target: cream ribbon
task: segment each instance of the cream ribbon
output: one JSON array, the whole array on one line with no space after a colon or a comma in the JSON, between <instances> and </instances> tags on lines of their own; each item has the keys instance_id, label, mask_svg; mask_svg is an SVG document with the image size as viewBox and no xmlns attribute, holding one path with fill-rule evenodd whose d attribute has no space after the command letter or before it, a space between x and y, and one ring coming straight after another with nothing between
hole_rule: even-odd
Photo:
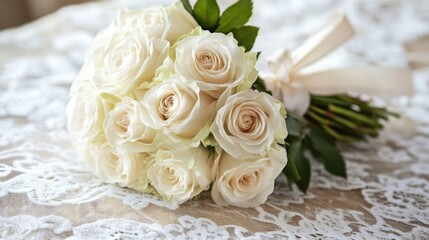
<instances>
[{"instance_id":1,"label":"cream ribbon","mask_svg":"<svg viewBox=\"0 0 429 240\"><path fill-rule=\"evenodd\" d=\"M348 20L344 14L340 12L335 12L329 18L321 30L314 35L305 43L291 54L288 50L281 50L276 52L268 58L268 66L273 73L265 77L265 81L268 88L273 92L273 96L278 99L283 101L287 110L303 116L310 105L310 94L327 95L331 95L349 92L360 94L368 94L381 97L393 97L403 95L411 95L413 91L411 72L407 69L400 69L368 66L364 67L352 67L307 73L302 70L325 56L344 43L354 35L354 31Z\"/></svg>"}]
</instances>

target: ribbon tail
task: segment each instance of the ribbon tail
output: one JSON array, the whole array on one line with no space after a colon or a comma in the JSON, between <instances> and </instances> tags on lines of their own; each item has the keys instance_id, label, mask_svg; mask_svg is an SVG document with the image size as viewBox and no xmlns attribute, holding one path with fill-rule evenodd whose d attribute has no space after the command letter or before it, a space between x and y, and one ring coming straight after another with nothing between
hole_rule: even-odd
<instances>
[{"instance_id":1,"label":"ribbon tail","mask_svg":"<svg viewBox=\"0 0 429 240\"><path fill-rule=\"evenodd\" d=\"M293 52L292 59L294 59L294 70L296 73L300 69L305 67L325 56L341 45L349 39L354 35L354 31L346 16L341 12L334 12L328 19L324 25L321 30L307 40L303 45Z\"/></svg>"},{"instance_id":2,"label":"ribbon tail","mask_svg":"<svg viewBox=\"0 0 429 240\"><path fill-rule=\"evenodd\" d=\"M407 56L410 66L414 69L425 68L429 68L429 35L424 37L423 37L412 42L406 43L405 47L407 51Z\"/></svg>"},{"instance_id":3,"label":"ribbon tail","mask_svg":"<svg viewBox=\"0 0 429 240\"><path fill-rule=\"evenodd\" d=\"M407 50L407 54L408 62L411 68L416 69L425 68L429 68L429 35L420 38L416 40L414 40L405 44L405 49Z\"/></svg>"},{"instance_id":4,"label":"ribbon tail","mask_svg":"<svg viewBox=\"0 0 429 240\"><path fill-rule=\"evenodd\" d=\"M378 67L352 67L340 69L297 75L293 80L301 83L311 94L325 95L331 95L351 92L359 94L366 94L386 98L402 96L411 96L413 93L413 87L411 71L407 69L401 69Z\"/></svg>"},{"instance_id":5,"label":"ribbon tail","mask_svg":"<svg viewBox=\"0 0 429 240\"><path fill-rule=\"evenodd\" d=\"M429 49L428 51L424 51L416 53L408 53L407 56L409 63L411 68L416 69L425 68L429 68Z\"/></svg>"}]
</instances>

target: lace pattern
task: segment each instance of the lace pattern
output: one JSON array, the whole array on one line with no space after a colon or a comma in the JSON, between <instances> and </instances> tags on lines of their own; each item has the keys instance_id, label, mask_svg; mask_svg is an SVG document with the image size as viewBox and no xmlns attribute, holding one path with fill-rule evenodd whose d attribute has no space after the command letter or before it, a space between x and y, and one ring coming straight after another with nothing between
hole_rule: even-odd
<instances>
[{"instance_id":1,"label":"lace pattern","mask_svg":"<svg viewBox=\"0 0 429 240\"><path fill-rule=\"evenodd\" d=\"M36 239L42 238L57 239L68 238L75 239L155 239L159 238L196 239L280 239L294 239L298 237L305 239L424 239L429 233L429 70L414 71L416 94L410 98L399 98L390 102L394 110L405 116L390 123L378 138L362 143L341 146L347 161L348 180L331 176L317 163L313 163L311 187L307 195L288 188L284 176L278 178L275 190L265 205L253 209L223 208L215 205L206 192L198 201L192 201L178 207L164 202L154 197L100 182L76 162L76 155L69 142L69 136L65 128L65 111L69 87L83 62L84 52L97 31L108 24L119 7L143 8L156 3L168 4L169 1L112 0L68 7L52 15L20 28L0 32L0 238ZM266 70L264 59L274 50L285 47L295 48L321 25L321 20L334 10L340 8L347 13L359 35L318 65L325 67L354 64L375 64L387 66L406 66L405 42L429 34L429 2L414 0L380 0L369 2L364 0L283 1L274 0L264 1L256 0L252 24L262 27L255 46L256 50L263 50L258 66L262 71ZM222 0L223 9L234 1ZM15 202L27 204L24 211Z\"/></svg>"}]
</instances>

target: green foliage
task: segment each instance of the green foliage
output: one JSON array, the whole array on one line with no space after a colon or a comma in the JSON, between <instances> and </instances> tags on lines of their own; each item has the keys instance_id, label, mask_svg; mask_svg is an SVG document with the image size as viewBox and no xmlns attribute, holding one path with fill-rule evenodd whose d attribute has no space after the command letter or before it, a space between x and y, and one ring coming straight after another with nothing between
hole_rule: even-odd
<instances>
[{"instance_id":1,"label":"green foliage","mask_svg":"<svg viewBox=\"0 0 429 240\"><path fill-rule=\"evenodd\" d=\"M288 115L286 119L286 121L288 133L289 136L297 137L301 137L304 136L304 132L306 129L306 124L305 120L296 116L292 113L288 113Z\"/></svg>"},{"instance_id":2,"label":"green foliage","mask_svg":"<svg viewBox=\"0 0 429 240\"><path fill-rule=\"evenodd\" d=\"M248 21L252 14L252 9L253 5L251 0L240 0L228 8L220 15L220 10L216 0L196 0L193 10L188 0L181 0L185 8L195 19L201 27L202 29L214 32L218 32L226 34L233 33L234 37L238 42L238 45L244 47L247 52L251 50L258 34L259 28L252 26L244 26Z\"/></svg>"},{"instance_id":3,"label":"green foliage","mask_svg":"<svg viewBox=\"0 0 429 240\"><path fill-rule=\"evenodd\" d=\"M308 182L311 176L309 170L309 161L304 157L308 154L321 163L328 172L334 175L342 177L347 177L346 170L346 165L341 153L336 144L339 141L360 141L365 140L369 137L376 137L383 127L382 121L387 120L390 116L397 117L398 115L389 111L384 108L374 107L369 101L365 101L346 95L322 96L312 95L309 109L304 116L304 119L289 113L286 121L289 135L286 141L289 146L288 151L289 158L288 163L292 161L295 166L296 170L292 166L286 166L283 171L288 178L289 182L296 183L298 187L301 191L306 192L308 187ZM299 179L295 174L299 173Z\"/></svg>"},{"instance_id":4,"label":"green foliage","mask_svg":"<svg viewBox=\"0 0 429 240\"><path fill-rule=\"evenodd\" d=\"M232 31L245 25L250 18L252 14L252 9L253 5L251 0L240 0L234 4L224 11L221 17L220 16L219 26L216 30L217 32L221 32L226 34Z\"/></svg>"},{"instance_id":5,"label":"green foliage","mask_svg":"<svg viewBox=\"0 0 429 240\"><path fill-rule=\"evenodd\" d=\"M200 25L203 29L208 30L212 32L218 27L218 24L220 16L220 12L219 7L216 0L198 0L194 6L193 15L196 20Z\"/></svg>"},{"instance_id":6,"label":"green foliage","mask_svg":"<svg viewBox=\"0 0 429 240\"><path fill-rule=\"evenodd\" d=\"M288 164L284 170L284 174L285 173L289 181L295 182L300 190L305 193L309 186L311 175L311 170L309 161L304 155L305 148L305 143L302 139L294 137L290 137L289 147L287 148L288 156ZM291 165L288 167L289 163ZM295 166L295 169L292 167Z\"/></svg>"},{"instance_id":7,"label":"green foliage","mask_svg":"<svg viewBox=\"0 0 429 240\"><path fill-rule=\"evenodd\" d=\"M377 137L379 132L383 127L382 121L387 119L391 116L398 116L397 114L390 112L384 108L374 107L369 101L365 101L343 94L344 95L326 96L322 96L312 95L310 107L305 116L305 117L311 124L320 128L334 139L340 141L357 141L364 140L368 137Z\"/></svg>"},{"instance_id":8,"label":"green foliage","mask_svg":"<svg viewBox=\"0 0 429 240\"><path fill-rule=\"evenodd\" d=\"M291 181L293 182L300 181L301 179L300 175L296 166L294 162L295 161L288 161L286 166L283 170L284 174L286 175L290 183Z\"/></svg>"},{"instance_id":9,"label":"green foliage","mask_svg":"<svg viewBox=\"0 0 429 240\"><path fill-rule=\"evenodd\" d=\"M193 14L193 12L192 7L189 1L190 0L181 0L182 3L186 11L188 11L192 16Z\"/></svg>"},{"instance_id":10,"label":"green foliage","mask_svg":"<svg viewBox=\"0 0 429 240\"><path fill-rule=\"evenodd\" d=\"M238 46L242 46L247 50L245 51L250 51L253 47L255 41L258 34L259 29L258 27L250 26L243 26L239 28L232 31L234 37L238 42Z\"/></svg>"},{"instance_id":11,"label":"green foliage","mask_svg":"<svg viewBox=\"0 0 429 240\"><path fill-rule=\"evenodd\" d=\"M272 92L267 89L265 83L263 79L258 76L256 80L253 84L251 88L251 89L256 90L260 92L265 92L269 94L270 95L272 95Z\"/></svg>"},{"instance_id":12,"label":"green foliage","mask_svg":"<svg viewBox=\"0 0 429 240\"><path fill-rule=\"evenodd\" d=\"M332 174L337 176L346 177L346 169L344 160L338 148L335 143L335 140L333 139L326 133L322 130L318 128L312 128L307 135L310 143L309 149L314 158L322 162L326 170Z\"/></svg>"}]
</instances>

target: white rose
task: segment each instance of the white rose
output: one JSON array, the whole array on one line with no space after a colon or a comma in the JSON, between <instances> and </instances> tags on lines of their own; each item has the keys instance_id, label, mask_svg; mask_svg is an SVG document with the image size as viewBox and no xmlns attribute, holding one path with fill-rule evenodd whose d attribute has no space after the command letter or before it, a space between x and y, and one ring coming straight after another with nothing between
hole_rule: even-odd
<instances>
[{"instance_id":1,"label":"white rose","mask_svg":"<svg viewBox=\"0 0 429 240\"><path fill-rule=\"evenodd\" d=\"M154 6L141 10L123 10L118 13L116 22L118 27L128 31L143 31L150 37L162 38L165 34L167 26L169 21L167 12L165 7L158 5L159 6Z\"/></svg>"},{"instance_id":2,"label":"white rose","mask_svg":"<svg viewBox=\"0 0 429 240\"><path fill-rule=\"evenodd\" d=\"M196 81L201 90L216 98L220 97L228 87L234 89L234 92L249 89L257 77L257 72L255 68L256 60L256 53L250 52L245 53L244 48L238 46L236 41L232 35L227 35L220 33L211 33L208 31L203 31L198 27L187 36L177 42L169 52L170 59L164 62L163 68L172 68L170 71L181 75L190 80Z\"/></svg>"},{"instance_id":3,"label":"white rose","mask_svg":"<svg viewBox=\"0 0 429 240\"><path fill-rule=\"evenodd\" d=\"M152 185L165 200L173 203L180 204L194 197L203 191L208 189L211 183L210 167L213 163L213 154L212 154L204 148L200 147L198 148L188 148L184 150L159 150L156 155L156 162L149 167L147 175Z\"/></svg>"},{"instance_id":4,"label":"white rose","mask_svg":"<svg viewBox=\"0 0 429 240\"><path fill-rule=\"evenodd\" d=\"M208 95L201 92L195 82L190 82L178 75L174 75L165 81L151 88L143 98L143 102L147 107L153 119L154 124L153 128L158 129L162 128L165 134L174 142L179 143L184 143L196 147L209 133L210 119L214 112L216 105L215 99Z\"/></svg>"},{"instance_id":5,"label":"white rose","mask_svg":"<svg viewBox=\"0 0 429 240\"><path fill-rule=\"evenodd\" d=\"M176 2L167 8L169 19L169 23L171 24L168 29L169 29L165 37L168 40L173 43L182 35L186 34L190 32L194 29L199 26L199 25L193 17L184 7L181 1L177 0Z\"/></svg>"},{"instance_id":6,"label":"white rose","mask_svg":"<svg viewBox=\"0 0 429 240\"><path fill-rule=\"evenodd\" d=\"M121 28L131 31L141 30L147 33L151 37L155 37L165 39L172 44L174 44L179 36L188 33L198 26L198 24L192 16L184 9L183 5L179 0L176 3L166 8L160 5L147 8L143 10L127 10L119 13L117 17L117 25Z\"/></svg>"},{"instance_id":7,"label":"white rose","mask_svg":"<svg viewBox=\"0 0 429 240\"><path fill-rule=\"evenodd\" d=\"M104 122L104 128L106 136L110 144L119 152L125 153L148 152L155 151L158 147L155 140L157 136L157 131L149 127L148 121L152 121L147 110L140 102L128 97L124 97L121 102L117 103L107 116Z\"/></svg>"},{"instance_id":8,"label":"white rose","mask_svg":"<svg viewBox=\"0 0 429 240\"><path fill-rule=\"evenodd\" d=\"M87 54L85 65L89 65L88 69L93 77L99 92L105 92L120 97L128 95L137 87L146 82L152 82L156 68L161 65L165 58L169 48L169 44L166 40L150 38L144 31L127 31L118 27L112 26L104 30L97 36Z\"/></svg>"},{"instance_id":9,"label":"white rose","mask_svg":"<svg viewBox=\"0 0 429 240\"><path fill-rule=\"evenodd\" d=\"M280 174L282 170L286 165L287 161L287 157L285 149L281 147L277 147L268 152L268 156L255 156L252 158L242 160L236 159L224 152L221 157L218 167L218 176L213 184L211 194L212 198L218 205L225 206L231 205L245 208L252 207L256 207L265 202L274 189L275 178Z\"/></svg>"},{"instance_id":10,"label":"white rose","mask_svg":"<svg viewBox=\"0 0 429 240\"><path fill-rule=\"evenodd\" d=\"M101 134L92 141L76 146L81 160L90 168L92 172L104 182L109 183L117 183L123 187L128 187L139 191L146 192L150 190L147 178L147 170L154 161L154 158L145 153L127 154L116 154L103 135Z\"/></svg>"},{"instance_id":11,"label":"white rose","mask_svg":"<svg viewBox=\"0 0 429 240\"><path fill-rule=\"evenodd\" d=\"M287 132L285 118L285 111L282 103L267 94L251 90L238 93L230 96L223 107L219 109L211 127L211 131L214 137L221 147L225 151L232 156L239 159L249 157L256 154L263 155L277 143L284 143L284 140L287 136Z\"/></svg>"},{"instance_id":12,"label":"white rose","mask_svg":"<svg viewBox=\"0 0 429 240\"><path fill-rule=\"evenodd\" d=\"M72 135L73 141L83 141L88 138L93 138L103 130L103 123L106 113L111 109L111 105L104 99L98 96L93 82L86 80L76 81L73 85L71 93L71 98L69 101L67 108L67 128Z\"/></svg>"}]
</instances>

